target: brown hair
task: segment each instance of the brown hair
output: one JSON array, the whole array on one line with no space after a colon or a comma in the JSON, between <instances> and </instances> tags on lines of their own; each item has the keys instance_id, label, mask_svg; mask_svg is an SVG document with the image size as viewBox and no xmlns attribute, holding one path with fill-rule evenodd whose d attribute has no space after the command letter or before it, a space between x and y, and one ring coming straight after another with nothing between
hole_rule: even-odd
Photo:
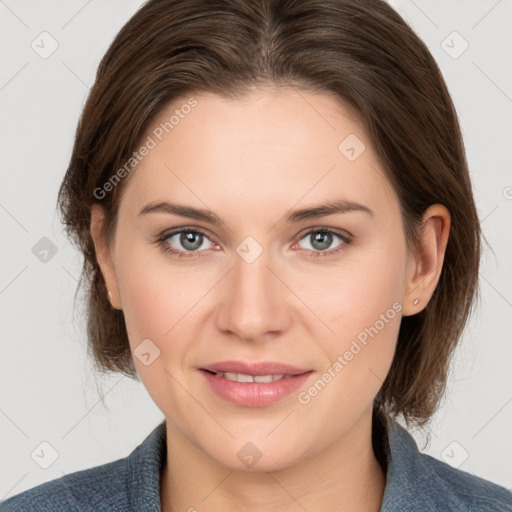
<instances>
[{"instance_id":1,"label":"brown hair","mask_svg":"<svg viewBox=\"0 0 512 512\"><path fill-rule=\"evenodd\" d=\"M442 203L451 213L451 229L440 280L428 305L419 314L402 318L394 361L375 402L379 410L394 415L402 414L407 422L425 423L434 412L445 389L450 357L463 330L478 289L478 271L480 256L480 231L457 114L440 71L428 48L395 10L381 0L150 0L124 25L103 58L79 122L70 163L59 191L58 203L67 234L85 255L79 289L83 285L86 293L89 349L99 371L118 371L137 378L128 340L123 312L111 308L90 233L91 204L100 203L106 214L106 234L108 241L114 235L120 194L129 177L119 181L111 192L98 199L96 193L131 156L152 120L170 101L204 91L231 98L242 98L249 90L266 85L289 86L335 96L357 113L386 174L399 197L407 241L413 249L424 211L432 204Z\"/></svg>"}]
</instances>

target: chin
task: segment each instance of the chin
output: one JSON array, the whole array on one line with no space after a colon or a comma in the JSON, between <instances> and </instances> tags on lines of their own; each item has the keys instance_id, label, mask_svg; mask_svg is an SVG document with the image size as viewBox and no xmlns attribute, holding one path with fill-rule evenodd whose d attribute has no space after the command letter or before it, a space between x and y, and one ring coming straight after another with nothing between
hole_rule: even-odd
<instances>
[{"instance_id":1,"label":"chin","mask_svg":"<svg viewBox=\"0 0 512 512\"><path fill-rule=\"evenodd\" d=\"M285 469L298 463L302 458L306 456L302 449L299 453L299 448L296 449L292 447L285 451L282 446L276 446L271 443L267 443L265 447L259 447L257 442L244 441L231 444L220 453L210 452L210 456L218 463L231 470L249 472L272 472ZM235 455L230 457L230 452Z\"/></svg>"}]
</instances>

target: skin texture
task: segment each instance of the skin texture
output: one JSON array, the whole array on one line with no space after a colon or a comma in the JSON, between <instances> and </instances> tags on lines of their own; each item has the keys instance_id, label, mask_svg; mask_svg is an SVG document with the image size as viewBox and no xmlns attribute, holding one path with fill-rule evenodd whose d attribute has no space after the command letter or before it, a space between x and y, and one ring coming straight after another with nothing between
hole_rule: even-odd
<instances>
[{"instance_id":1,"label":"skin texture","mask_svg":"<svg viewBox=\"0 0 512 512\"><path fill-rule=\"evenodd\" d=\"M433 205L426 211L419 253L412 254L406 244L398 199L382 170L364 131L351 111L328 95L285 90L258 89L242 100L228 100L206 92L195 97L199 104L139 163L122 194L115 236L109 245L102 236L102 210L94 206L90 224L99 263L115 308L124 311L132 351L148 337L161 353L148 367L134 357L140 379L167 420L168 460L162 477L161 494L163 511L206 509L211 512L237 510L309 510L379 511L386 479L371 446L371 405L390 367L394 353L401 316L415 314L427 304L438 282L450 226L450 214L443 205ZM198 368L227 359L250 361L277 361L315 370L301 389L271 405L253 408L234 405L213 394ZM309 389L365 329L374 325L395 303L402 309L374 336L308 404L299 403L297 393ZM361 203L374 212L353 211L289 224L282 220L289 211L339 199ZM155 201L169 201L214 211L224 222L218 225L161 212L138 215L143 206ZM157 240L162 233L178 227L199 228L207 234L197 252L183 246L177 234L163 243L192 256L180 258L165 252ZM355 134L367 148L352 162L337 147L349 134ZM264 251L249 264L235 250L250 235ZM261 452L261 459L250 469L236 455L250 441ZM315 234L326 226L352 235L350 245L334 234L330 243L315 242ZM174 102L155 120L147 135L187 99ZM325 252L317 259L311 254Z\"/></svg>"}]
</instances>

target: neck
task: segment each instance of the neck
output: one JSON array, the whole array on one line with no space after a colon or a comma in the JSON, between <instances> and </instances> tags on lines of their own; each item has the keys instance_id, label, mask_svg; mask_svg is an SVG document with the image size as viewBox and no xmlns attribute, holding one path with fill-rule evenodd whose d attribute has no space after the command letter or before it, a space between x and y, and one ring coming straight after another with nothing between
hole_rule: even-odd
<instances>
[{"instance_id":1,"label":"neck","mask_svg":"<svg viewBox=\"0 0 512 512\"><path fill-rule=\"evenodd\" d=\"M334 510L346 512L379 512L385 488L385 474L372 449L372 414L370 409L349 432L326 449L292 466L274 471L251 472L230 469L218 463L187 440L167 421L167 458L162 475L161 500L163 512L174 512L207 508L209 512L254 511L295 511L301 508L310 512L321 510Z\"/></svg>"}]
</instances>

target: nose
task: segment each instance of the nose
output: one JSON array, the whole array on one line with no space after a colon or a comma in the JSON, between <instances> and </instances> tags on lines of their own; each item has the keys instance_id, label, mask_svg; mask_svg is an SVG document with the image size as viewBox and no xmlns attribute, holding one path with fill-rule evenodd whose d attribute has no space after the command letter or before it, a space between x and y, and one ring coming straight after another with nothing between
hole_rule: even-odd
<instances>
[{"instance_id":1,"label":"nose","mask_svg":"<svg viewBox=\"0 0 512 512\"><path fill-rule=\"evenodd\" d=\"M277 337L288 329L292 322L292 305L290 301L293 295L278 272L272 267L264 252L260 257L251 263L246 262L242 257L236 256L234 266L224 281L216 318L217 328L225 333L230 333L243 340L257 342Z\"/></svg>"}]
</instances>

